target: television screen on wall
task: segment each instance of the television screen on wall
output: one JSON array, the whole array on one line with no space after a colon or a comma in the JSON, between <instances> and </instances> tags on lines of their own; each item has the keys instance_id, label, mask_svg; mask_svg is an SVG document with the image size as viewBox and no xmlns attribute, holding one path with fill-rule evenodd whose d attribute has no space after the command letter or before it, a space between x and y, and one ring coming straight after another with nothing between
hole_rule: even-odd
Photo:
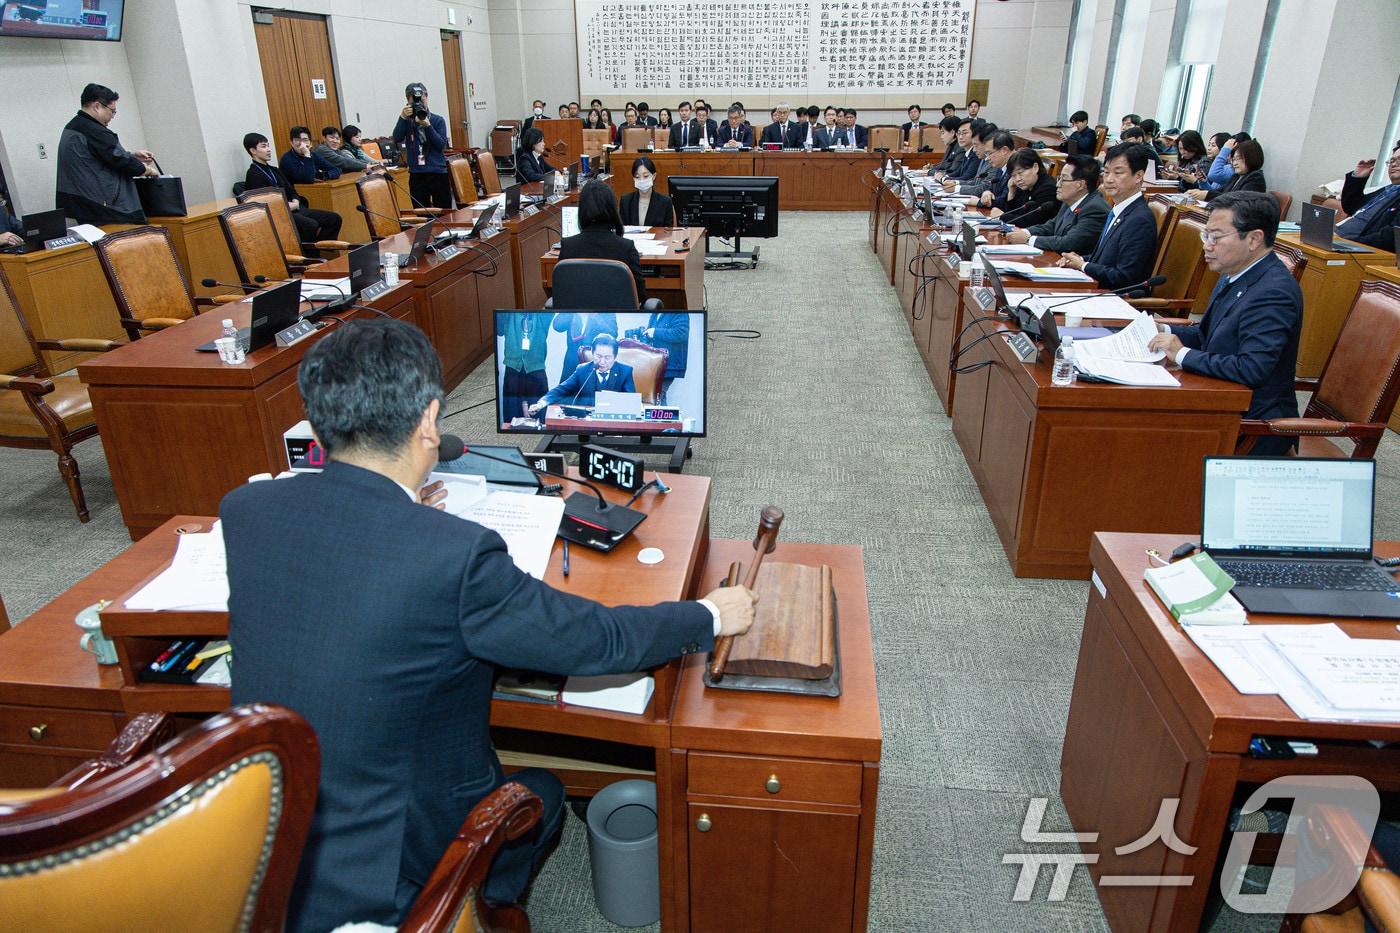
<instances>
[{"instance_id":1,"label":"television screen on wall","mask_svg":"<svg viewBox=\"0 0 1400 933\"><path fill-rule=\"evenodd\" d=\"M0 0L0 37L16 37L105 41L121 41L124 0Z\"/></svg>"}]
</instances>

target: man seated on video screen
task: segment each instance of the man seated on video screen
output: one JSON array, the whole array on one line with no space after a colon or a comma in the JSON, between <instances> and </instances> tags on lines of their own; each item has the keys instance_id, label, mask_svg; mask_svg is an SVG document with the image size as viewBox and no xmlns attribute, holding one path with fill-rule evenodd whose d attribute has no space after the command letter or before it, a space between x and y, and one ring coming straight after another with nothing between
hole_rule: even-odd
<instances>
[{"instance_id":1,"label":"man seated on video screen","mask_svg":"<svg viewBox=\"0 0 1400 933\"><path fill-rule=\"evenodd\" d=\"M593 357L591 361L579 365L570 377L557 385L528 409L532 416L553 403L593 407L597 391L636 392L631 366L616 362L618 342L611 334L601 334L594 338L592 345Z\"/></svg>"}]
</instances>

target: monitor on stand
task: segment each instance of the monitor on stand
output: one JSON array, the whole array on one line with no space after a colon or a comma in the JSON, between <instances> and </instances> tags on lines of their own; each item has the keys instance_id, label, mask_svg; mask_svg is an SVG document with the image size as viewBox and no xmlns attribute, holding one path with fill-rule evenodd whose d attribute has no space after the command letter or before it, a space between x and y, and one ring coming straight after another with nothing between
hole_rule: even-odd
<instances>
[{"instance_id":1,"label":"monitor on stand","mask_svg":"<svg viewBox=\"0 0 1400 933\"><path fill-rule=\"evenodd\" d=\"M741 237L769 238L778 236L778 178L770 176L671 176L668 180L679 227L703 226L706 230L707 268L755 268L760 252L756 246L751 252L744 252ZM710 249L710 236L734 240L733 250L715 251ZM710 265L711 257L719 262Z\"/></svg>"}]
</instances>

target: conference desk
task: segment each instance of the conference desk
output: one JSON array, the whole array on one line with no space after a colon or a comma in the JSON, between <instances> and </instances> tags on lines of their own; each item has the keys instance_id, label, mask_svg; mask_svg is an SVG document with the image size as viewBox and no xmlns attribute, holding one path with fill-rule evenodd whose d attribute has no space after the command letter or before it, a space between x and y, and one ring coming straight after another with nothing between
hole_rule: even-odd
<instances>
[{"instance_id":1,"label":"conference desk","mask_svg":"<svg viewBox=\"0 0 1400 933\"><path fill-rule=\"evenodd\" d=\"M1044 351L1035 363L1023 363L1000 336L969 345L981 336L1016 329L997 320L972 324L963 344L970 347L959 362L968 367L986 361L987 367L960 375L951 414L953 432L963 452L1016 577L1088 578L1091 536L1098 531L1152 530L1187 535L1200 526L1203 456L1229 454L1234 451L1242 412L1248 408L1252 392L1246 387L1172 368L1180 386L1155 388L1079 382L1064 388L1051 384L1052 359ZM968 318L990 314L991 301L970 290L963 296Z\"/></svg>"},{"instance_id":2,"label":"conference desk","mask_svg":"<svg viewBox=\"0 0 1400 933\"><path fill-rule=\"evenodd\" d=\"M559 705L493 700L490 713L494 737L507 771L536 763L555 769L572 794L588 795L618 778L651 777L657 784L662 927L666 931L765 930L865 931L882 742L861 549L849 546L780 543L768 560L831 566L838 601L843 696L834 698L712 690L702 684L705 655L691 655L656 669L656 690L645 714L633 715ZM133 671L177 636L226 634L226 612L140 613L121 609L125 599L167 564L175 548L175 529L207 530L209 517L177 516L0 637L0 769L11 786L42 786L103 749L130 716L149 709L177 712L183 726L229 705L228 689L132 683L118 666L102 668L78 646L75 612L101 598L116 600L103 614L103 626ZM561 590L615 605L690 598L716 586L732 560L751 561L751 542L709 540L710 480L676 474L670 495L643 497L649 518L610 555L573 548L571 576L562 577L557 543L544 580ZM642 547L661 547L667 560L645 567L636 561ZM621 502L627 494L610 489L607 498Z\"/></svg>"},{"instance_id":3,"label":"conference desk","mask_svg":"<svg viewBox=\"0 0 1400 933\"><path fill-rule=\"evenodd\" d=\"M881 165L885 153L858 151L768 151L753 149L749 150L674 151L670 150L635 154L650 158L656 166L655 191L670 193L666 180L673 175L773 176L779 178L778 193L780 210L856 211L868 209L867 190L863 182L864 176ZM630 161L618 153L611 182L618 197L634 190ZM940 161L942 153L898 152L890 154L910 169Z\"/></svg>"},{"instance_id":4,"label":"conference desk","mask_svg":"<svg viewBox=\"0 0 1400 933\"><path fill-rule=\"evenodd\" d=\"M705 244L705 227L649 227L655 241L667 243L665 253L658 255L641 255L640 262L646 281L647 297L660 299L664 308L675 310L702 310L705 306L704 274ZM551 249L539 259L545 293L552 295L552 271L559 260L558 249Z\"/></svg>"},{"instance_id":5,"label":"conference desk","mask_svg":"<svg viewBox=\"0 0 1400 933\"><path fill-rule=\"evenodd\" d=\"M324 330L286 349L271 345L252 352L241 365L222 364L217 353L196 352L195 348L218 337L225 317L244 327L249 323L250 303L231 303L88 360L78 367L79 378L87 385L123 520L134 541L177 514L214 514L223 495L256 473L281 473L287 466L281 434L306 417L296 381L298 363ZM370 306L411 323L419 323L412 286L402 283L371 302ZM370 317L369 312L353 311L354 318Z\"/></svg>"},{"instance_id":6,"label":"conference desk","mask_svg":"<svg viewBox=\"0 0 1400 933\"><path fill-rule=\"evenodd\" d=\"M1093 572L1061 760L1060 794L1075 832L1099 834L1080 848L1099 857L1090 868L1106 918L1113 932L1196 930L1211 894L1232 800L1238 792L1283 776L1337 774L1362 776L1383 792L1400 792L1400 723L1346 723L1302 720L1276 695L1242 695L1197 647L1143 581L1149 546L1165 554L1199 532L1199 522L1186 534L1095 534L1090 551ZM1129 855L1113 851L1147 835L1164 800L1180 799L1174 825L1176 836L1197 850L1185 856L1157 841ZM1317 744L1320 754L1285 760L1259 759L1248 754L1249 742L1255 735L1307 741ZM1396 639L1396 626L1378 621L1334 620L1353 637ZM1192 876L1189 887L1103 884L1106 876ZM1318 618L1251 616L1251 622L1318 623ZM1400 542L1377 542L1378 555L1400 554ZM1389 749L1371 746L1372 740L1393 743Z\"/></svg>"},{"instance_id":7,"label":"conference desk","mask_svg":"<svg viewBox=\"0 0 1400 933\"><path fill-rule=\"evenodd\" d=\"M526 206L514 217L502 220L500 212L494 219L508 238L513 296L509 303L494 305L495 308L537 309L543 307L547 297L543 278L535 274L536 261L550 251L552 244L562 237L561 207L578 202L576 190L547 204ZM438 215L437 222L444 227L459 229L473 227L481 209L465 207ZM543 192L540 182L521 185L521 194L538 196Z\"/></svg>"}]
</instances>

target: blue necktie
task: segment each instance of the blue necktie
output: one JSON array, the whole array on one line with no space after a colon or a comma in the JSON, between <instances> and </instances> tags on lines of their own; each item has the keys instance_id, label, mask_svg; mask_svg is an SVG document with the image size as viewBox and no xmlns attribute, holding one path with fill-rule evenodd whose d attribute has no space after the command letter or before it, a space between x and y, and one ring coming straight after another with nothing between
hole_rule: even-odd
<instances>
[{"instance_id":1,"label":"blue necktie","mask_svg":"<svg viewBox=\"0 0 1400 933\"><path fill-rule=\"evenodd\" d=\"M1116 213L1116 208L1109 212L1103 231L1092 255L1097 255L1100 249L1106 240L1113 225Z\"/></svg>"}]
</instances>

